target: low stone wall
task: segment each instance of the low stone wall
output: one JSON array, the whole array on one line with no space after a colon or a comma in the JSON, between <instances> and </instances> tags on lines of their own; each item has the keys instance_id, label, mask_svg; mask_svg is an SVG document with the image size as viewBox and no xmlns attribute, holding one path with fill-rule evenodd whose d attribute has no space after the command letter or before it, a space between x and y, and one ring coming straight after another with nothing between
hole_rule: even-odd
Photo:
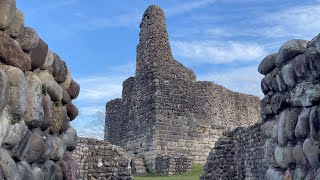
<instances>
[{"instance_id":1,"label":"low stone wall","mask_svg":"<svg viewBox=\"0 0 320 180\"><path fill-rule=\"evenodd\" d=\"M238 128L232 131L225 132L216 143L214 148L211 151L207 159L204 169L204 173L200 178L204 180L219 179L240 179L238 180L247 179L264 179L264 173L266 172L267 168L264 157L264 146L266 138L262 133L260 128L262 124L256 124L246 128Z\"/></svg>"},{"instance_id":2,"label":"low stone wall","mask_svg":"<svg viewBox=\"0 0 320 180\"><path fill-rule=\"evenodd\" d=\"M24 15L17 9L15 0L0 0L0 179L13 180L32 180L53 179L60 180L65 179L70 180L74 180L76 175L76 162L71 153L76 148L76 131L70 125L70 121L74 119L78 114L78 109L72 104L72 100L78 97L80 87L72 78L69 70L65 62L56 54L51 51L46 43L41 39L33 28L24 27Z\"/></svg>"},{"instance_id":3,"label":"low stone wall","mask_svg":"<svg viewBox=\"0 0 320 180\"><path fill-rule=\"evenodd\" d=\"M94 139L84 138L78 138L78 144L74 154L78 162L77 178L84 180L107 179L132 180L131 172L130 159L126 154L126 152L121 148L117 146L111 144L107 142Z\"/></svg>"},{"instance_id":4,"label":"low stone wall","mask_svg":"<svg viewBox=\"0 0 320 180\"><path fill-rule=\"evenodd\" d=\"M183 156L157 156L155 159L155 172L160 175L171 175L185 173L191 171L192 158Z\"/></svg>"}]
</instances>

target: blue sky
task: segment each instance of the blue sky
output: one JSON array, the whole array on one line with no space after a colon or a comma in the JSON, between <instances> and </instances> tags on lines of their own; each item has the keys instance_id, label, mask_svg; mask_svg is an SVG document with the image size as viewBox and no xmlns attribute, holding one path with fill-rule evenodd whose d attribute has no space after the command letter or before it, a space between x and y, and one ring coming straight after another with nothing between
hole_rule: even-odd
<instances>
[{"instance_id":1,"label":"blue sky","mask_svg":"<svg viewBox=\"0 0 320 180\"><path fill-rule=\"evenodd\" d=\"M260 81L262 77L257 71L258 64L267 54L278 51L281 44L291 39L305 39L310 40L320 32L320 5L314 0L199 0L150 0L146 1L136 0L109 1L97 0L86 1L82 0L30 0L26 1L17 0L17 6L25 15L25 25L34 27L38 33L48 44L50 49L59 54L67 63L71 70L73 78L81 85L81 91L79 97L74 102L80 110L80 115L73 123L80 135L89 134L85 132L93 118L95 112L104 110L106 102L117 97L121 97L122 81L129 77L134 75L135 67L136 47L138 43L139 25L144 11L149 5L154 4L161 6L164 10L167 17L167 28L174 57L179 61L196 72L199 80L207 80L215 82L235 91L262 96L260 88Z\"/></svg>"}]
</instances>

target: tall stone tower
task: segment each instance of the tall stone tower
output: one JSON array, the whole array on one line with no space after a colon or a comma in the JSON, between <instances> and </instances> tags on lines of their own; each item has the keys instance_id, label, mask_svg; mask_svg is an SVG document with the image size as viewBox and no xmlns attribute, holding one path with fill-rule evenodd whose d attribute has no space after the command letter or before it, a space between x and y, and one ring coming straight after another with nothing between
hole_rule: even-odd
<instances>
[{"instance_id":1,"label":"tall stone tower","mask_svg":"<svg viewBox=\"0 0 320 180\"><path fill-rule=\"evenodd\" d=\"M208 154L216 141L224 130L242 126L247 126L256 123L260 118L259 97L233 92L219 85L210 82L196 81L196 77L193 71L185 67L174 59L171 52L164 13L158 6L152 5L145 12L140 26L141 30L139 35L140 39L137 47L136 68L136 72L135 77L131 77L124 81L123 86L122 98L113 100L107 103L106 108L106 116L105 139L114 144L119 145L125 148L130 156L137 156L145 159L148 169L153 170L156 157L160 155L183 155L192 157L194 163L204 163Z\"/></svg>"}]
</instances>

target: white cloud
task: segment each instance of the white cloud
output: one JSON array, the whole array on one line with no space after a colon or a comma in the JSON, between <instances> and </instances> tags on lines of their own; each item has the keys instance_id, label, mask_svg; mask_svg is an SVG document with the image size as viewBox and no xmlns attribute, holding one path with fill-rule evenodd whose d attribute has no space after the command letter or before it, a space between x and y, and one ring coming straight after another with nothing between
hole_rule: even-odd
<instances>
[{"instance_id":1,"label":"white cloud","mask_svg":"<svg viewBox=\"0 0 320 180\"><path fill-rule=\"evenodd\" d=\"M192 1L185 3L187 2L184 2L176 6L168 8L165 11L166 16L171 16L188 12L189 11L199 8L204 7L217 1L215 0L199 0L197 1Z\"/></svg>"},{"instance_id":2,"label":"white cloud","mask_svg":"<svg viewBox=\"0 0 320 180\"><path fill-rule=\"evenodd\" d=\"M263 47L257 44L245 42L245 43L240 42L226 41L227 42L221 41L193 41L189 42L185 41L173 41L172 44L174 54L180 58L184 58L195 63L223 64L234 63L234 62L255 61L260 60L266 53Z\"/></svg>"},{"instance_id":3,"label":"white cloud","mask_svg":"<svg viewBox=\"0 0 320 180\"><path fill-rule=\"evenodd\" d=\"M319 33L320 25L320 8L318 4L313 6L298 6L287 9L280 11L268 14L256 20L260 23L262 22L266 24L266 27L261 29L259 32L264 35L268 37L276 38L280 38L284 37L285 38L290 37L307 39L311 38Z\"/></svg>"},{"instance_id":4,"label":"white cloud","mask_svg":"<svg viewBox=\"0 0 320 180\"><path fill-rule=\"evenodd\" d=\"M231 90L243 93L256 95L262 97L263 97L263 94L260 89L260 84L261 80L263 77L262 75L258 73L257 68L256 66L245 66L247 67L235 68L226 70L222 72L215 72L207 74L199 74L197 79L201 80L212 81L225 87Z\"/></svg>"}]
</instances>

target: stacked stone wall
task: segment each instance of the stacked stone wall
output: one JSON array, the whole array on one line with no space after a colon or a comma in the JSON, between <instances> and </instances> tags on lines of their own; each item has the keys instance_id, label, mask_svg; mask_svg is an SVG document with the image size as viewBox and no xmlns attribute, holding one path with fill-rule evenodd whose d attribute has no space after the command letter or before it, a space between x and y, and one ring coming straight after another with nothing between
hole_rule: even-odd
<instances>
[{"instance_id":1,"label":"stacked stone wall","mask_svg":"<svg viewBox=\"0 0 320 180\"><path fill-rule=\"evenodd\" d=\"M165 19L163 11L158 6L150 6L144 14L141 24L140 39L137 49L137 59L136 75L126 80L123 85L122 99L113 100L107 103L106 110L106 128L105 137L112 143L124 147L130 156L136 156L144 158L149 170L154 170L155 166L155 157L158 155L167 155L188 156L192 158L194 163L201 164L205 162L207 156L215 142L224 130L242 126L246 126L251 125L259 121L260 108L258 97L239 93L233 92L219 85L209 82L197 81L193 71L185 67L173 58L166 29Z\"/></svg>"},{"instance_id":2,"label":"stacked stone wall","mask_svg":"<svg viewBox=\"0 0 320 180\"><path fill-rule=\"evenodd\" d=\"M265 75L261 83L261 88L265 95L261 102L262 115L263 121L274 131L270 131L266 145L266 157L268 160L269 168L264 178L269 179L319 179L320 175L319 170L320 166L319 155L319 115L320 85L319 80L320 76L320 68L319 64L320 60L320 38L319 36L309 41L296 39L288 41L281 46L278 52L270 55L263 59L258 69L260 73Z\"/></svg>"},{"instance_id":3,"label":"stacked stone wall","mask_svg":"<svg viewBox=\"0 0 320 180\"><path fill-rule=\"evenodd\" d=\"M107 179L132 180L131 172L130 159L122 148L118 146L113 145L108 142L94 139L84 138L79 138L77 147L75 151L74 150L74 155L78 161L77 178L84 180Z\"/></svg>"},{"instance_id":4,"label":"stacked stone wall","mask_svg":"<svg viewBox=\"0 0 320 180\"><path fill-rule=\"evenodd\" d=\"M56 53L52 52L48 46L38 35L36 31L32 28L24 26L24 16L22 12L17 9L15 0L0 0L0 179L13 180L35 180L54 179L58 180L67 179L71 180L76 178L76 172L77 164L71 153L76 147L76 141L77 137L76 132L70 125L70 121L74 120L78 114L77 108L72 104L72 100L78 97L80 87L71 77L70 71L65 62Z\"/></svg>"},{"instance_id":5,"label":"stacked stone wall","mask_svg":"<svg viewBox=\"0 0 320 180\"><path fill-rule=\"evenodd\" d=\"M200 178L204 180L217 179L240 179L238 180L247 179L264 179L264 175L267 169L267 166L264 155L264 146L266 139L265 135L261 131L261 124L256 124L249 127L243 128L238 128L232 131L228 131L223 133L223 134L215 144L208 157L206 164L204 168L204 173Z\"/></svg>"},{"instance_id":6,"label":"stacked stone wall","mask_svg":"<svg viewBox=\"0 0 320 180\"><path fill-rule=\"evenodd\" d=\"M172 175L184 173L191 171L192 159L192 158L184 156L176 156L162 155L158 155L155 160L155 172L160 175Z\"/></svg>"}]
</instances>

